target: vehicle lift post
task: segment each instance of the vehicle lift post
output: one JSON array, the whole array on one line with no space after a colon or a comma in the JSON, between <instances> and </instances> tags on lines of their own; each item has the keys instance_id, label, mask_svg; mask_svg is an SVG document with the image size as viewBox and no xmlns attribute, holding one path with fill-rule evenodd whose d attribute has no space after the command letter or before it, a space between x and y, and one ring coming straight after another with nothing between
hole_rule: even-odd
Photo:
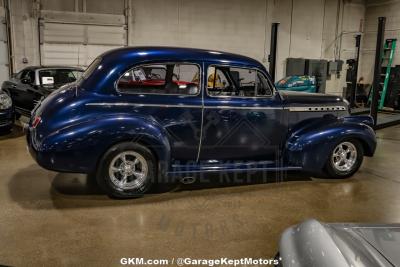
<instances>
[{"instance_id":1,"label":"vehicle lift post","mask_svg":"<svg viewBox=\"0 0 400 267\"><path fill-rule=\"evenodd\" d=\"M271 77L273 84L275 81L275 73L276 65L277 49L278 29L280 23L272 23L271 30L271 34L270 53L268 58L269 64L269 73Z\"/></svg>"},{"instance_id":2,"label":"vehicle lift post","mask_svg":"<svg viewBox=\"0 0 400 267\"><path fill-rule=\"evenodd\" d=\"M359 66L359 62L360 48L361 34L357 34L355 37L356 41L357 57L356 55L354 75L352 83L352 90L350 98L350 105L351 107L355 107L356 105L357 88L358 70Z\"/></svg>"},{"instance_id":3,"label":"vehicle lift post","mask_svg":"<svg viewBox=\"0 0 400 267\"><path fill-rule=\"evenodd\" d=\"M374 126L378 125L377 124L378 107L379 93L379 89L381 70L381 58L383 50L384 35L385 29L386 17L379 17L378 20L378 30L376 48L375 62L374 69L374 73L371 105L370 114L374 120Z\"/></svg>"}]
</instances>

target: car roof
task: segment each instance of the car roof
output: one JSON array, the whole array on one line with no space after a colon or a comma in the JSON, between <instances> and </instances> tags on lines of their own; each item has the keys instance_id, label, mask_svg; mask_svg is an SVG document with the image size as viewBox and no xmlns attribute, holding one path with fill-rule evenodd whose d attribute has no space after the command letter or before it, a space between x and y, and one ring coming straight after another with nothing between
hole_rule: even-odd
<instances>
[{"instance_id":1,"label":"car roof","mask_svg":"<svg viewBox=\"0 0 400 267\"><path fill-rule=\"evenodd\" d=\"M81 86L88 90L102 91L103 89L109 91L113 90L115 81L129 69L136 65L141 64L161 62L190 62L199 63L206 62L207 64L224 65L252 68L257 68L268 74L263 65L255 59L240 55L226 52L211 50L193 48L171 47L145 46L139 46L137 47L124 47L108 51L99 56L97 62L99 66L91 75L84 80Z\"/></svg>"},{"instance_id":2,"label":"car roof","mask_svg":"<svg viewBox=\"0 0 400 267\"><path fill-rule=\"evenodd\" d=\"M205 61L216 64L234 64L252 67L264 68L262 64L256 60L246 56L225 52L213 50L193 48L175 47L150 46L139 47L128 47L120 48L108 51L102 54L101 58L106 61L111 60L125 60L129 58L137 63L149 61L163 60L198 61Z\"/></svg>"},{"instance_id":3,"label":"car roof","mask_svg":"<svg viewBox=\"0 0 400 267\"><path fill-rule=\"evenodd\" d=\"M79 67L67 66L56 65L52 66L30 66L23 69L24 70L30 70L47 69L70 69L79 70L83 70L83 69Z\"/></svg>"}]
</instances>

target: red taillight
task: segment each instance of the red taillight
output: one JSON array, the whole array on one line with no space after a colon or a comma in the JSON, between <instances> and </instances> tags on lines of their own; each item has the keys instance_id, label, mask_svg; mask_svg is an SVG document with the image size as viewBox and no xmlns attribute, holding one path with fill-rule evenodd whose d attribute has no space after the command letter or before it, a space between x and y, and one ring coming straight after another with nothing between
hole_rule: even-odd
<instances>
[{"instance_id":1,"label":"red taillight","mask_svg":"<svg viewBox=\"0 0 400 267\"><path fill-rule=\"evenodd\" d=\"M32 127L34 128L38 127L37 126L41 121L41 117L40 116L36 116L33 121L32 123Z\"/></svg>"}]
</instances>

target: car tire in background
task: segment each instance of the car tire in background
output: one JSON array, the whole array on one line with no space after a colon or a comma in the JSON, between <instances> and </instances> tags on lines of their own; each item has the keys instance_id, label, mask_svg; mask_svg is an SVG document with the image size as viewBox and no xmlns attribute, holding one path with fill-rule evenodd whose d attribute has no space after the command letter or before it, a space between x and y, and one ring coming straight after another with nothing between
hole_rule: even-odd
<instances>
[{"instance_id":1,"label":"car tire in background","mask_svg":"<svg viewBox=\"0 0 400 267\"><path fill-rule=\"evenodd\" d=\"M337 143L334 147L330 152L325 168L327 176L331 178L341 179L342 178L347 178L353 175L360 167L362 163L364 155L363 146L358 140L354 139L344 139Z\"/></svg>"},{"instance_id":2,"label":"car tire in background","mask_svg":"<svg viewBox=\"0 0 400 267\"><path fill-rule=\"evenodd\" d=\"M124 142L112 146L103 156L98 165L98 169L96 175L97 183L110 197L117 198L133 198L143 196L151 187L155 183L157 172L157 168L156 159L149 149L139 144L130 142Z\"/></svg>"}]
</instances>

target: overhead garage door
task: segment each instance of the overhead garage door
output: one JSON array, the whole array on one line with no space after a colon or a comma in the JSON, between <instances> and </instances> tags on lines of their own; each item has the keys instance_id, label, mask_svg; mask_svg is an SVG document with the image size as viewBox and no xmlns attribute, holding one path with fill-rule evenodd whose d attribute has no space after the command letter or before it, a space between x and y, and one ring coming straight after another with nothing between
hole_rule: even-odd
<instances>
[{"instance_id":1,"label":"overhead garage door","mask_svg":"<svg viewBox=\"0 0 400 267\"><path fill-rule=\"evenodd\" d=\"M127 29L126 25L98 25L52 22L41 21L40 26L40 33L41 65L59 65L78 66L87 67L98 55L109 50L127 45Z\"/></svg>"}]
</instances>

